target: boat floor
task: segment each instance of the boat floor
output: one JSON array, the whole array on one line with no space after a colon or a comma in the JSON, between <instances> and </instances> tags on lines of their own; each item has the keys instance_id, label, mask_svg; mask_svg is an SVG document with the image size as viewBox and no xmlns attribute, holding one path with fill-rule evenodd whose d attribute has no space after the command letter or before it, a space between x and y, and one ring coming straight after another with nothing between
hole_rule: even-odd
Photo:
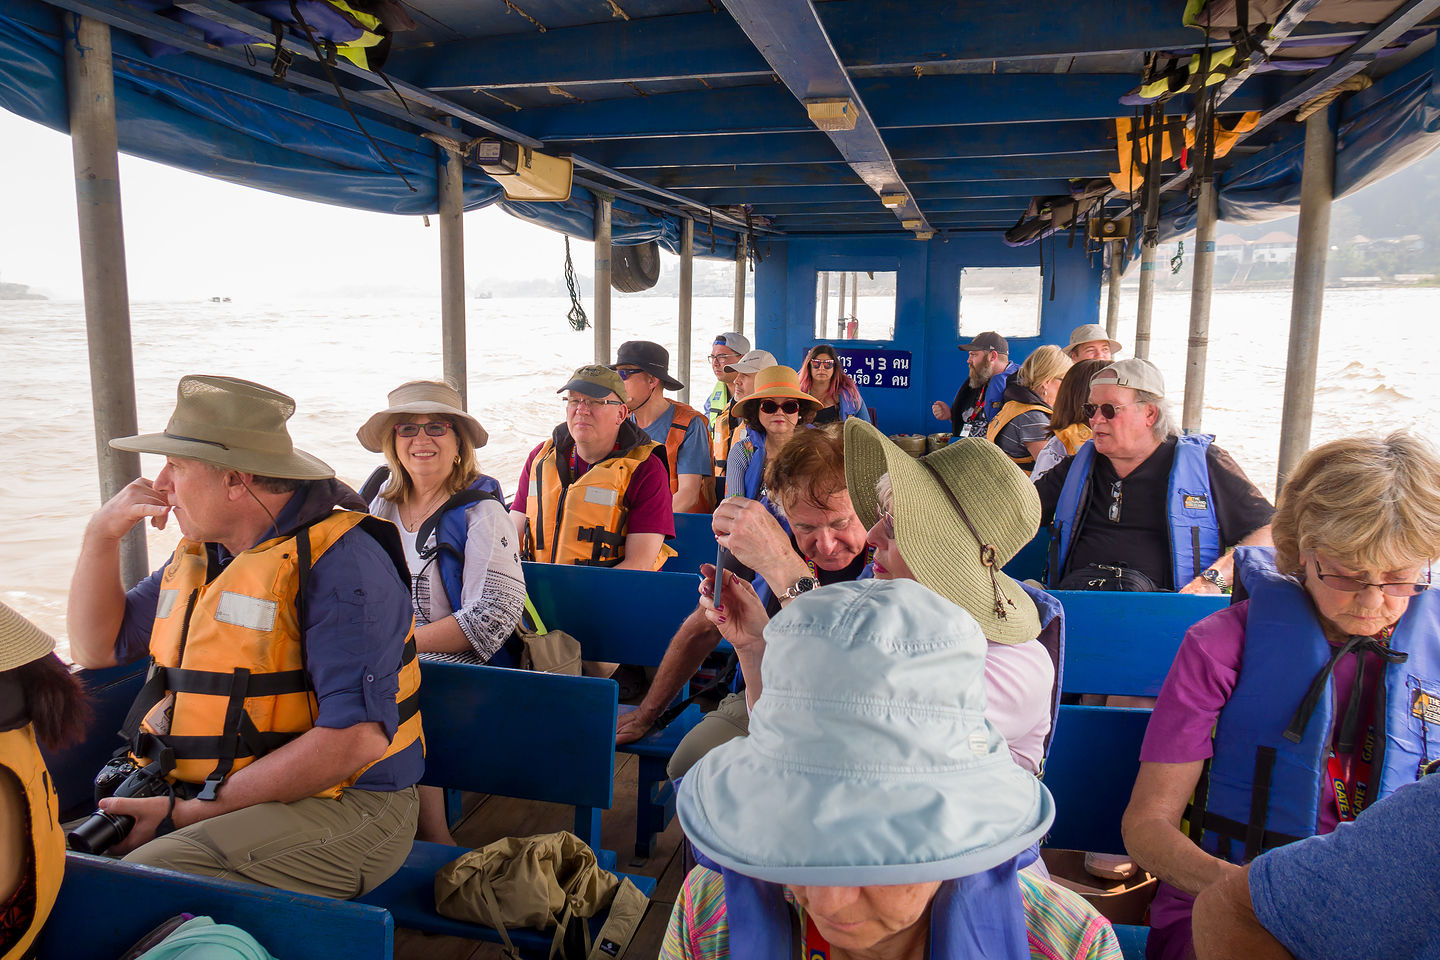
<instances>
[{"instance_id":1,"label":"boat floor","mask_svg":"<svg viewBox=\"0 0 1440 960\"><path fill-rule=\"evenodd\" d=\"M626 955L633 960L650 960L658 955L669 917L683 880L683 834L676 818L657 838L653 855L643 862L633 859L637 801L637 757L617 752L615 759L614 803L601 815L602 845L617 852L621 871L658 878L656 890ZM458 844L476 848L506 836L523 836L573 829L573 806L484 795L466 794L462 820L451 832ZM397 929L394 953L396 960L504 960L502 945Z\"/></svg>"}]
</instances>

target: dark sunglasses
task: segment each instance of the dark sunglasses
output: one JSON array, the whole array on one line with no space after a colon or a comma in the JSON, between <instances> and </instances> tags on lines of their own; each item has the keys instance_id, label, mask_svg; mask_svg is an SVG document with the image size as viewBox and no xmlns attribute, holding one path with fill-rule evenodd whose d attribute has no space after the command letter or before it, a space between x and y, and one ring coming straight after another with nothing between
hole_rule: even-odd
<instances>
[{"instance_id":1,"label":"dark sunglasses","mask_svg":"<svg viewBox=\"0 0 1440 960\"><path fill-rule=\"evenodd\" d=\"M638 368L616 368L615 371L622 381L627 381L632 375L645 372Z\"/></svg>"},{"instance_id":2,"label":"dark sunglasses","mask_svg":"<svg viewBox=\"0 0 1440 960\"><path fill-rule=\"evenodd\" d=\"M1106 420L1115 420L1117 410L1141 402L1134 401L1129 403L1115 404L1106 403L1100 404L1087 403L1082 406L1082 412L1087 420L1094 418L1097 413Z\"/></svg>"},{"instance_id":3,"label":"dark sunglasses","mask_svg":"<svg viewBox=\"0 0 1440 960\"><path fill-rule=\"evenodd\" d=\"M1122 481L1118 480L1112 483L1110 492L1112 500L1108 512L1108 519L1112 522L1118 523L1120 520L1123 501Z\"/></svg>"},{"instance_id":4,"label":"dark sunglasses","mask_svg":"<svg viewBox=\"0 0 1440 960\"><path fill-rule=\"evenodd\" d=\"M799 413L800 405L798 400L786 400L782 402L778 402L774 400L766 399L760 402L759 407L760 411L765 414L773 414L779 411L787 415Z\"/></svg>"},{"instance_id":5,"label":"dark sunglasses","mask_svg":"<svg viewBox=\"0 0 1440 960\"><path fill-rule=\"evenodd\" d=\"M1318 578L1332 589L1347 593L1358 593L1369 587L1376 587L1389 596L1404 598L1414 597L1427 590L1431 585L1431 571L1427 570L1425 582L1397 582L1375 583L1333 573L1324 573L1321 569L1317 557L1315 561L1315 571Z\"/></svg>"},{"instance_id":6,"label":"dark sunglasses","mask_svg":"<svg viewBox=\"0 0 1440 960\"><path fill-rule=\"evenodd\" d=\"M832 359L812 359L810 362L811 367L815 368L826 369L833 368L835 361Z\"/></svg>"},{"instance_id":7,"label":"dark sunglasses","mask_svg":"<svg viewBox=\"0 0 1440 960\"><path fill-rule=\"evenodd\" d=\"M396 436L404 438L413 438L419 435L422 430L429 437L443 437L453 429L453 425L447 421L432 421L422 424L408 422L395 424L394 429Z\"/></svg>"}]
</instances>

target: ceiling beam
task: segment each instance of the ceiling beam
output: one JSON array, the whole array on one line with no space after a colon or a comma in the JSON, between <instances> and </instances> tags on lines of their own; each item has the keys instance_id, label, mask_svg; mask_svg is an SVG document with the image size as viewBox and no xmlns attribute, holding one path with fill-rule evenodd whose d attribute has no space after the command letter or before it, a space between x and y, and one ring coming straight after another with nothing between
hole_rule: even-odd
<instances>
[{"instance_id":1,"label":"ceiling beam","mask_svg":"<svg viewBox=\"0 0 1440 960\"><path fill-rule=\"evenodd\" d=\"M1116 155L1112 149L1055 156L906 161L897 164L898 172L906 182L922 183L1087 178L1105 177L1114 165ZM802 186L841 186L858 182L858 176L843 164L822 165L728 166L701 166L686 168L645 168L628 171L659 187L690 192L698 190L763 186L785 187Z\"/></svg>"},{"instance_id":2,"label":"ceiling beam","mask_svg":"<svg viewBox=\"0 0 1440 960\"><path fill-rule=\"evenodd\" d=\"M1201 32L1182 26L1175 9L1149 0L1113 0L1100 17L1089 0L1046 0L1021 4L962 4L949 0L891 0L877 3L842 2L818 4L818 13L841 61L851 70L954 68L960 65L990 63L996 60L1050 60L1093 54L1138 54L1157 49L1180 51L1202 47ZM772 70L728 14L709 12L631 19L463 40L411 48L397 46L387 62L387 71L435 91L562 86L577 94L591 84L643 83L688 78L722 79L767 77ZM1291 36L1354 38L1369 29L1353 25L1311 24Z\"/></svg>"},{"instance_id":3,"label":"ceiling beam","mask_svg":"<svg viewBox=\"0 0 1440 960\"><path fill-rule=\"evenodd\" d=\"M858 201L871 201L873 194L862 184L840 186L826 185L754 186L747 188L713 188L703 193L705 202L717 206L733 206L752 203L761 213L768 204L792 202L819 203ZM1067 180L1053 178L933 183L917 182L912 185L915 196L923 201L933 199L983 197L1024 197L1065 194L1069 185Z\"/></svg>"}]
</instances>

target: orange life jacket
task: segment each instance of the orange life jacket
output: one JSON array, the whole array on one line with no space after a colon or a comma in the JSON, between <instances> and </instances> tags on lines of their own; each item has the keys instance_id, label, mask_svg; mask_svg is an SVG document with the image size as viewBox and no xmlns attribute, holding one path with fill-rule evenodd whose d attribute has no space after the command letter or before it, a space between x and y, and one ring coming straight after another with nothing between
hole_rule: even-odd
<instances>
[{"instance_id":1,"label":"orange life jacket","mask_svg":"<svg viewBox=\"0 0 1440 960\"><path fill-rule=\"evenodd\" d=\"M203 785L199 796L209 798L225 777L313 728L319 707L306 670L298 597L307 570L344 534L359 525L377 539L396 536L392 525L360 512L337 511L293 533L269 540L237 555L208 583L206 544L183 538L163 574L150 644L151 672L130 716L140 718L130 748L136 760L174 759L167 777L174 782ZM382 760L423 739L418 694L420 677L412 626L404 642L397 695L399 726ZM347 779L315 794L335 798L368 768L369 763Z\"/></svg>"},{"instance_id":2,"label":"orange life jacket","mask_svg":"<svg viewBox=\"0 0 1440 960\"><path fill-rule=\"evenodd\" d=\"M14 776L22 790L29 821L29 830L24 839L32 860L25 869L25 875L33 875L36 895L33 915L26 930L19 939L3 956L3 960L25 957L54 905L61 884L65 860L65 840L58 816L58 802L35 737L32 725L27 723L20 727L0 733L0 768Z\"/></svg>"},{"instance_id":3,"label":"orange life jacket","mask_svg":"<svg viewBox=\"0 0 1440 960\"><path fill-rule=\"evenodd\" d=\"M1017 401L1008 401L994 418L988 424L986 439L993 443L997 442L1000 433L1007 424L1016 417L1026 412L1038 410L1050 413L1050 408L1042 404L1028 404ZM1014 462L1028 475L1035 462L1035 457L1027 451L1025 456L1018 458L1007 455Z\"/></svg>"},{"instance_id":4,"label":"orange life jacket","mask_svg":"<svg viewBox=\"0 0 1440 960\"><path fill-rule=\"evenodd\" d=\"M707 447L712 445L708 422L705 416L686 404L672 400L673 418L665 440L670 478L670 487L672 494L678 492L679 486L678 461L680 448L685 438L690 423L698 419L704 425ZM711 475L702 475L700 484L701 500L696 512L711 512L714 508L713 468Z\"/></svg>"}]
</instances>

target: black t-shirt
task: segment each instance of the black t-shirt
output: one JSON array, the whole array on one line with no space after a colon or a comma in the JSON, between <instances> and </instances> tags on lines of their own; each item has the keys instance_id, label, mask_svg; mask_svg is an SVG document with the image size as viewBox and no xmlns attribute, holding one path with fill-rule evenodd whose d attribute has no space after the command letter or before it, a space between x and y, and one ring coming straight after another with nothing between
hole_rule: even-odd
<instances>
[{"instance_id":1,"label":"black t-shirt","mask_svg":"<svg viewBox=\"0 0 1440 960\"><path fill-rule=\"evenodd\" d=\"M952 435L960 435L968 417L982 400L985 389L985 385L978 387L972 386L967 378L961 385L951 406L951 415Z\"/></svg>"},{"instance_id":2,"label":"black t-shirt","mask_svg":"<svg viewBox=\"0 0 1440 960\"><path fill-rule=\"evenodd\" d=\"M837 423L841 421L840 408L838 403L832 405L823 407L818 411L812 421L815 425L820 425L828 423Z\"/></svg>"},{"instance_id":3,"label":"black t-shirt","mask_svg":"<svg viewBox=\"0 0 1440 960\"><path fill-rule=\"evenodd\" d=\"M1174 437L1163 444L1119 484L1118 520L1111 521L1114 485L1119 478L1108 458L1097 454L1091 476L1091 493L1077 542L1073 542L1064 573L1093 564L1121 564L1146 574L1160 589L1177 590L1172 577L1166 501L1176 445ZM1228 548L1271 521L1275 510L1229 454L1213 443L1207 449L1207 467L1223 547ZM1062 461L1035 483L1042 507L1041 524L1051 524L1060 494L1073 462L1073 456Z\"/></svg>"}]
</instances>

